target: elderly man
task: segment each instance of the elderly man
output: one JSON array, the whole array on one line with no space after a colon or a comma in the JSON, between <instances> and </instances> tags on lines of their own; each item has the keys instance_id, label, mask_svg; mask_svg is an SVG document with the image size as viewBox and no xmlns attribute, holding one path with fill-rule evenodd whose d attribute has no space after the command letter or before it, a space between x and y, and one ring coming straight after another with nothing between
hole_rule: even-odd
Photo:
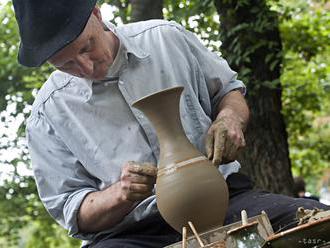
<instances>
[{"instance_id":1,"label":"elderly man","mask_svg":"<svg viewBox=\"0 0 330 248\"><path fill-rule=\"evenodd\" d=\"M190 141L214 163L227 180L230 192L230 203L226 223L237 221L241 209L245 208L252 216L264 210L268 213L275 228L292 222L296 206L309 206L309 202L295 201L287 197L252 190L252 185L248 178L238 173L240 165L235 159L238 152L245 144L243 132L249 117L249 111L244 99L245 85L236 78L236 73L230 69L225 60L208 51L193 34L174 22L156 20L114 27L111 23L102 21L100 11L96 5L96 0L50 1L14 0L14 6L20 30L21 42L18 59L21 64L32 67L40 66L47 61L57 69L38 92L31 115L27 122L27 135L33 168L41 200L54 219L69 231L70 235L85 240L85 247L162 247L177 241L181 236L162 219L157 209L154 188L159 150L155 132L148 120L131 106L132 102L148 94L174 86L184 86L181 109L181 117L185 132ZM269 200L275 203L269 207ZM290 203L290 207L282 208Z\"/></svg>"}]
</instances>

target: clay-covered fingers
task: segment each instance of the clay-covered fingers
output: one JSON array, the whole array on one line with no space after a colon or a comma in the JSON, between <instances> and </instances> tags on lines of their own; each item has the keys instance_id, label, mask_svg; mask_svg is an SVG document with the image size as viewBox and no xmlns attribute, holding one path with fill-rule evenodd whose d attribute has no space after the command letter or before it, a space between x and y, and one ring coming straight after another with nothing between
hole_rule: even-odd
<instances>
[{"instance_id":1,"label":"clay-covered fingers","mask_svg":"<svg viewBox=\"0 0 330 248\"><path fill-rule=\"evenodd\" d=\"M122 199L130 201L140 201L152 195L153 186L145 184L132 183L132 182L123 180L125 181L121 181Z\"/></svg>"},{"instance_id":2,"label":"clay-covered fingers","mask_svg":"<svg viewBox=\"0 0 330 248\"><path fill-rule=\"evenodd\" d=\"M245 145L245 141L243 132L240 124L234 119L222 117L216 120L210 127L206 136L205 145L208 158L215 166L219 166L222 163L228 163L236 159L240 151Z\"/></svg>"},{"instance_id":3,"label":"clay-covered fingers","mask_svg":"<svg viewBox=\"0 0 330 248\"><path fill-rule=\"evenodd\" d=\"M236 130L236 132L232 132L230 135L229 133L225 143L224 148L222 160L223 163L228 163L233 161L238 158L239 153L244 146L246 145L243 132L240 130Z\"/></svg>"},{"instance_id":4,"label":"clay-covered fingers","mask_svg":"<svg viewBox=\"0 0 330 248\"><path fill-rule=\"evenodd\" d=\"M147 163L140 164L135 162L129 162L122 168L121 179L121 187L122 195L123 199L133 201L139 201L144 199L151 195L153 190L156 179L157 169L154 165Z\"/></svg>"},{"instance_id":5,"label":"clay-covered fingers","mask_svg":"<svg viewBox=\"0 0 330 248\"><path fill-rule=\"evenodd\" d=\"M227 130L219 123L217 128L215 129L214 134L214 149L212 162L215 166L219 166L222 162L224 153L225 146L227 142Z\"/></svg>"},{"instance_id":6,"label":"clay-covered fingers","mask_svg":"<svg viewBox=\"0 0 330 248\"><path fill-rule=\"evenodd\" d=\"M212 130L208 130L210 131L206 134L205 145L205 146L207 157L210 161L211 160L213 159L214 143L214 134Z\"/></svg>"},{"instance_id":7,"label":"clay-covered fingers","mask_svg":"<svg viewBox=\"0 0 330 248\"><path fill-rule=\"evenodd\" d=\"M153 177L156 177L157 175L157 169L153 164L149 163L138 163L131 161L130 161L127 163L129 167L128 168L130 172L138 174L145 175Z\"/></svg>"},{"instance_id":8,"label":"clay-covered fingers","mask_svg":"<svg viewBox=\"0 0 330 248\"><path fill-rule=\"evenodd\" d=\"M212 124L206 136L205 142L205 146L208 159L211 160L213 164L217 166L221 163L224 150L226 134L227 130L224 128L222 124L217 121L216 122Z\"/></svg>"}]
</instances>

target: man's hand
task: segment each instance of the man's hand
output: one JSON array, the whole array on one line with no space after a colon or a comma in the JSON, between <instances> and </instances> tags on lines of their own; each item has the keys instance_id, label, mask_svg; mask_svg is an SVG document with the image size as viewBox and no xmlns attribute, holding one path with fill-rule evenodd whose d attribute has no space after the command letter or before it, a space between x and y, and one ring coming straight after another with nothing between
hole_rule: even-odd
<instances>
[{"instance_id":1,"label":"man's hand","mask_svg":"<svg viewBox=\"0 0 330 248\"><path fill-rule=\"evenodd\" d=\"M152 195L152 191L154 187L156 181L157 171L156 167L150 163L139 163L141 164L131 161L125 164L122 170L120 181L119 186L120 184L120 193L122 200L134 202L136 201L140 201Z\"/></svg>"},{"instance_id":2,"label":"man's hand","mask_svg":"<svg viewBox=\"0 0 330 248\"><path fill-rule=\"evenodd\" d=\"M245 146L245 141L243 131L245 130L249 117L249 110L243 95L237 90L233 90L225 95L219 104L217 111L217 117L209 129L206 138L206 150L208 158L212 161L215 166L218 166L222 163L227 163L236 159L240 149Z\"/></svg>"},{"instance_id":3,"label":"man's hand","mask_svg":"<svg viewBox=\"0 0 330 248\"><path fill-rule=\"evenodd\" d=\"M242 148L246 145L243 132L244 127L245 123L240 116L230 109L227 108L223 110L218 114L217 119L213 123L209 129L206 138L206 150L208 158L212 161L215 166L218 166L223 163L227 163L235 160L236 159L241 148Z\"/></svg>"},{"instance_id":4,"label":"man's hand","mask_svg":"<svg viewBox=\"0 0 330 248\"><path fill-rule=\"evenodd\" d=\"M111 228L121 221L135 206L136 202L141 201L151 195L156 180L157 168L149 163L145 163L127 162L123 167L121 174L120 180L102 191L97 191L89 193L84 199L80 207L78 214L78 224L80 232L91 233L101 231Z\"/></svg>"}]
</instances>

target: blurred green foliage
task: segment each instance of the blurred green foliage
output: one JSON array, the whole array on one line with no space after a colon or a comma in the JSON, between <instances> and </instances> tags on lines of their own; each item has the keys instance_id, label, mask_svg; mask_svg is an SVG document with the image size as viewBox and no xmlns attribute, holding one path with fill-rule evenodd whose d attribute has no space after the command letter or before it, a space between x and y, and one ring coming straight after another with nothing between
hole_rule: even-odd
<instances>
[{"instance_id":1,"label":"blurred green foliage","mask_svg":"<svg viewBox=\"0 0 330 248\"><path fill-rule=\"evenodd\" d=\"M294 8L292 3L282 7L281 13L285 13L282 17L280 28L283 44L284 59L281 80L283 88L283 112L285 116L289 135L290 153L294 175L306 178L308 190L317 195L318 182L322 175L325 168L330 168L330 96L330 7L329 2L321 1L317 1L309 3L305 1L297 1Z\"/></svg>"},{"instance_id":2,"label":"blurred green foliage","mask_svg":"<svg viewBox=\"0 0 330 248\"><path fill-rule=\"evenodd\" d=\"M21 150L17 155L17 157L9 160L0 158L0 192L0 247L43 247L79 247L80 241L68 238L65 230L60 227L52 220L40 201L37 192L33 177L20 174L18 167L23 164L30 169L30 163L25 146L21 141L24 136L24 121L21 126L17 131L17 138L13 140L9 138L7 134L0 132L0 155L6 158L6 153L11 153L13 148L18 148ZM1 25L0 36L0 111L7 110L5 115L1 115L0 120L5 128L9 128L12 124L12 120L22 114L25 118L29 115L29 111L23 111L27 106L32 104L34 98L32 92L35 89L39 89L50 73L53 69L47 64L37 70L28 68L21 66L17 63L17 53L19 45L19 38L17 25L15 21L11 1L2 6L0 2L0 21ZM12 167L10 173L5 174L2 169ZM10 111L7 107L15 103L15 109Z\"/></svg>"},{"instance_id":3,"label":"blurred green foliage","mask_svg":"<svg viewBox=\"0 0 330 248\"><path fill-rule=\"evenodd\" d=\"M269 7L278 12L280 19L280 29L283 45L284 60L282 64L281 82L283 89L283 113L285 117L289 136L290 152L294 174L305 177L313 186L310 190L316 194L317 180L325 168L329 168L330 158L330 27L330 5L325 1L312 1L296 0L282 1L268 0ZM21 174L18 168L21 163L30 169L30 162L21 140L24 136L24 121L15 140L10 140L5 133L0 133L0 155L9 152L13 148L21 149L16 158L5 160L0 158L0 166L6 166L12 168L9 173L0 173L0 247L78 247L80 242L74 239L68 238L65 230L60 227L51 219L38 198L37 190L32 177ZM46 64L38 70L21 67L16 61L19 37L11 5L9 2L4 6L0 6L0 21L2 26L0 30L0 111L5 111L9 104L16 103L15 111L8 111L9 117L0 116L1 123L6 127L10 124L9 119L17 118L22 113L26 118L30 111L24 111L28 105L32 104L34 89L39 89L53 68ZM164 18L179 22L188 29L198 34L206 46L220 54L219 18L212 0L199 1L191 0L178 1L174 0L164 0ZM113 21L118 24L130 22L131 7L128 0L117 0L110 3L116 7ZM232 63L243 58L233 58ZM239 0L238 4L244 4L244 0ZM241 77L249 73L242 71Z\"/></svg>"}]
</instances>

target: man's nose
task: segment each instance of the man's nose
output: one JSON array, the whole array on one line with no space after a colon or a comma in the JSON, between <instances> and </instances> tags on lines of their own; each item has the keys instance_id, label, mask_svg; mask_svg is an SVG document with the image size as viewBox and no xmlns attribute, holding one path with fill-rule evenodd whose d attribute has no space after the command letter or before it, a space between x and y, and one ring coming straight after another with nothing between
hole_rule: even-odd
<instances>
[{"instance_id":1,"label":"man's nose","mask_svg":"<svg viewBox=\"0 0 330 248\"><path fill-rule=\"evenodd\" d=\"M76 61L78 65L81 75L86 76L91 76L93 73L93 61L88 57L90 56L84 55L78 55L76 59Z\"/></svg>"}]
</instances>

